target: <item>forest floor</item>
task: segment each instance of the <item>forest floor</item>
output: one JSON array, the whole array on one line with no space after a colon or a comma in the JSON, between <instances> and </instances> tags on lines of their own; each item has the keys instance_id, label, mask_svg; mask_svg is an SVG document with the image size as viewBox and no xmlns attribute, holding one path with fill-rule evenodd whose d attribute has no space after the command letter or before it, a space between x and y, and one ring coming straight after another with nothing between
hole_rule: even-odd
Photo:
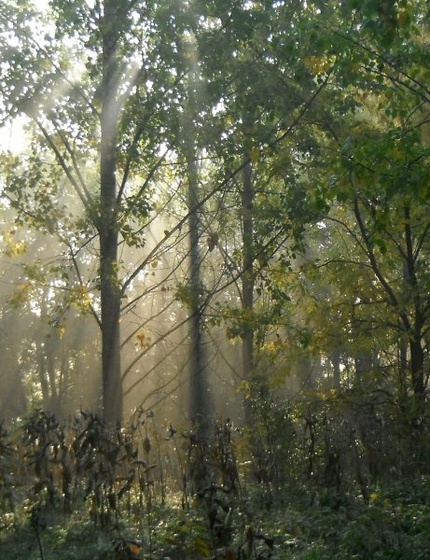
<instances>
[{"instance_id":1,"label":"forest floor","mask_svg":"<svg viewBox=\"0 0 430 560\"><path fill-rule=\"evenodd\" d=\"M277 491L259 486L248 488L246 494L233 498L215 491L181 504L181 496L164 500L164 505L156 501L144 504L142 508L132 505L105 524L102 518L95 519L88 515L87 503L82 505L82 510L67 514L47 509L37 511L25 502L20 511L2 513L0 517L0 560L176 560L185 559L248 560L269 559L277 560L388 559L417 560L430 558L430 480L422 479L411 484L398 484L385 491L379 488L370 493L367 504L360 497L326 491L312 495L304 489L300 491L285 488Z\"/></svg>"}]
</instances>

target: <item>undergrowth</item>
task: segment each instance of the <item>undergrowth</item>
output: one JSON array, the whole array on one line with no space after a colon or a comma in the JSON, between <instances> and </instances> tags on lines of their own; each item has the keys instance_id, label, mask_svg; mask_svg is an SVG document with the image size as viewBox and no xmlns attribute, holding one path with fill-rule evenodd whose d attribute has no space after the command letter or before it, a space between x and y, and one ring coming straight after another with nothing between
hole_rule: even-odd
<instances>
[{"instance_id":1,"label":"undergrowth","mask_svg":"<svg viewBox=\"0 0 430 560\"><path fill-rule=\"evenodd\" d=\"M157 429L152 411L139 410L127 427L108 431L96 414L83 413L66 424L41 411L36 411L18 426L0 429L0 559L5 560L141 560L145 559L160 560L262 560L391 559L418 560L430 557L430 478L423 474L410 478L395 477L379 482L368 476L363 489L363 465L349 478L345 467L357 460L355 442L352 448L354 461L347 462L333 456L327 430L318 432L308 417L304 417L302 438L298 437L297 425L277 412L267 426L249 435L228 420L214 421L210 437L202 441L194 427L181 431L170 425L162 430ZM339 468L333 472L333 460Z\"/></svg>"}]
</instances>

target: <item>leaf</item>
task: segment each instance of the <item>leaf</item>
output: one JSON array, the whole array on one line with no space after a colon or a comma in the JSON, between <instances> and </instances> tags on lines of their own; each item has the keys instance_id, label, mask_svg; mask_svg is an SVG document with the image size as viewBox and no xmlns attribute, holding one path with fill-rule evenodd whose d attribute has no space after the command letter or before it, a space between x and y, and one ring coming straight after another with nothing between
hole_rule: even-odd
<instances>
[{"instance_id":1,"label":"leaf","mask_svg":"<svg viewBox=\"0 0 430 560\"><path fill-rule=\"evenodd\" d=\"M211 553L211 547L207 539L200 536L196 536L194 539L194 543L196 548L200 554L201 554L206 558L210 557Z\"/></svg>"},{"instance_id":2,"label":"leaf","mask_svg":"<svg viewBox=\"0 0 430 560\"><path fill-rule=\"evenodd\" d=\"M258 147L254 146L251 150L250 154L250 158L252 163L255 164L259 161L260 157L260 151Z\"/></svg>"}]
</instances>

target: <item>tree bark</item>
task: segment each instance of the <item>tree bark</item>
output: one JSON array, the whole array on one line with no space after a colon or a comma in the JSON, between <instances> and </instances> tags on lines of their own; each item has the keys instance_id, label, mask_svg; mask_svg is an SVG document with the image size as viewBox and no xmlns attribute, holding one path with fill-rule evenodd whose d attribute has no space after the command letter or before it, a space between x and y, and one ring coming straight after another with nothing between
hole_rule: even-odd
<instances>
[{"instance_id":1,"label":"tree bark","mask_svg":"<svg viewBox=\"0 0 430 560\"><path fill-rule=\"evenodd\" d=\"M420 418L424 415L425 407L425 397L426 395L424 377L424 353L421 342L421 338L415 334L411 338L409 345L410 353L410 366L414 399L415 414Z\"/></svg>"},{"instance_id":2,"label":"tree bark","mask_svg":"<svg viewBox=\"0 0 430 560\"><path fill-rule=\"evenodd\" d=\"M396 293L389 280L383 273L378 264L372 241L360 210L358 196L354 205L354 211L370 264L375 275L388 297L388 301L396 312L403 331L408 336L410 358L409 369L410 379L413 395L413 415L416 420L421 420L425 411L426 387L424 365L424 352L423 347L424 335L423 330L425 323L426 311L420 293L420 288L417 276L417 265L418 257L415 253L413 232L411 225L411 210L410 201L405 199L403 207L404 231L403 235L404 241L404 249L401 253L403 260L403 284L400 293Z\"/></svg>"},{"instance_id":3,"label":"tree bark","mask_svg":"<svg viewBox=\"0 0 430 560\"><path fill-rule=\"evenodd\" d=\"M102 23L103 47L103 73L101 93L101 136L100 159L100 221L99 225L100 247L100 281L101 303L102 353L103 413L104 420L110 425L122 420L123 412L123 394L121 378L120 339L120 323L121 293L118 275L118 230L116 222L117 206L117 191L116 178L117 156L116 152L118 120L119 116L118 89L117 34L115 30L118 24L116 20L117 9L115 0L106 0L104 4L104 13Z\"/></svg>"},{"instance_id":4,"label":"tree bark","mask_svg":"<svg viewBox=\"0 0 430 560\"><path fill-rule=\"evenodd\" d=\"M185 57L189 64L188 73L188 97L184 122L184 145L187 168L187 175L188 185L187 189L189 256L189 296L190 328L189 332L190 342L190 381L189 404L190 415L200 443L206 442L209 429L209 416L211 411L207 373L207 367L203 336L203 313L201 271L201 258L199 246L201 227L198 209L200 205L197 157L197 143L195 123L198 112L196 92L195 88L199 78L196 69L196 47L195 40L191 35L185 45Z\"/></svg>"},{"instance_id":5,"label":"tree bark","mask_svg":"<svg viewBox=\"0 0 430 560\"><path fill-rule=\"evenodd\" d=\"M248 152L245 149L245 164L243 170L242 193L242 215L243 243L242 256L243 262L242 285L242 311L244 322L244 331L242 345L242 375L243 379L248 379L254 368L254 330L253 325L249 324L254 308L254 274L253 265L255 254L254 256L253 228L254 230L253 215L253 207L254 191L252 173L252 166Z\"/></svg>"},{"instance_id":6,"label":"tree bark","mask_svg":"<svg viewBox=\"0 0 430 560\"><path fill-rule=\"evenodd\" d=\"M425 322L425 313L423 307L423 303L420 296L420 289L417 277L417 260L414 249L414 241L411 223L411 209L409 201L405 201L404 208L404 217L405 259L403 268L406 296L411 298L413 313L413 317L409 325L406 325L409 339L410 361L411 376L414 398L415 412L420 417L424 416L426 394L424 370L423 329Z\"/></svg>"},{"instance_id":7,"label":"tree bark","mask_svg":"<svg viewBox=\"0 0 430 560\"><path fill-rule=\"evenodd\" d=\"M188 162L188 197L189 217L188 221L189 227L189 251L190 273L189 280L190 296L190 413L192 420L201 425L208 412L208 405L206 371L202 332L203 324L202 310L200 301L201 283L199 240L199 217L196 209L198 204L196 161L192 159ZM202 425L200 429L204 430Z\"/></svg>"}]
</instances>

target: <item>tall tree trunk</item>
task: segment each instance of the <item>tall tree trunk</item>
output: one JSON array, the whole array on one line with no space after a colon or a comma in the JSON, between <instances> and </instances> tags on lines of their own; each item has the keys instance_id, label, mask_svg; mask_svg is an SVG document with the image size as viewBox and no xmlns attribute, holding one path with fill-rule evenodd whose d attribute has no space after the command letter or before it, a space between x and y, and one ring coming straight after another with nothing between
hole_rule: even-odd
<instances>
[{"instance_id":1,"label":"tall tree trunk","mask_svg":"<svg viewBox=\"0 0 430 560\"><path fill-rule=\"evenodd\" d=\"M426 386L424 367L423 332L426 314L424 310L417 274L417 256L415 252L415 242L411 224L411 210L410 201L406 198L403 205L404 219L404 248L401 253L403 259L403 284L402 293L396 294L389 281L384 275L378 263L369 231L365 223L363 214L360 208L359 198L357 197L354 204L354 211L360 231L373 272L388 296L389 301L393 308L397 312L402 329L407 336L410 355L410 378L413 394L413 408L412 413L415 420L421 422L425 412Z\"/></svg>"},{"instance_id":2,"label":"tall tree trunk","mask_svg":"<svg viewBox=\"0 0 430 560\"><path fill-rule=\"evenodd\" d=\"M101 93L101 124L100 181L101 202L99 231L100 239L100 280L101 302L102 354L103 413L105 421L111 425L121 420L123 415L123 394L121 378L120 343L120 318L121 294L118 273L118 230L116 222L117 193L116 176L117 156L116 152L118 120L119 116L118 89L117 34L117 0L106 0L104 4L104 12L102 24L103 46L103 75Z\"/></svg>"},{"instance_id":3,"label":"tall tree trunk","mask_svg":"<svg viewBox=\"0 0 430 560\"><path fill-rule=\"evenodd\" d=\"M252 382L251 390L254 397L261 399L266 396L266 388L264 380L251 379L255 368L255 343L253 314L254 310L254 290L255 286L254 271L255 248L254 243L254 216L253 212L254 196L253 174L250 150L246 137L246 126L244 145L244 165L242 175L242 193L241 200L242 222L242 259L243 267L241 280L242 296L241 302L243 327L242 342L242 378ZM245 399L244 406L245 424L250 428L254 422L252 404L253 400ZM253 439L251 431L251 445L258 445Z\"/></svg>"},{"instance_id":4,"label":"tall tree trunk","mask_svg":"<svg viewBox=\"0 0 430 560\"><path fill-rule=\"evenodd\" d=\"M411 337L409 344L410 354L410 366L414 399L415 414L421 421L425 411L425 397L426 395L424 377L424 351L422 347L421 338L415 332Z\"/></svg>"},{"instance_id":5,"label":"tall tree trunk","mask_svg":"<svg viewBox=\"0 0 430 560\"><path fill-rule=\"evenodd\" d=\"M407 341L405 337L401 336L400 335L398 345L398 359L399 381L399 402L402 413L405 413L407 409L408 391L408 380L407 382L408 373L407 354L408 350L407 345ZM398 329L401 333L401 324Z\"/></svg>"},{"instance_id":6,"label":"tall tree trunk","mask_svg":"<svg viewBox=\"0 0 430 560\"><path fill-rule=\"evenodd\" d=\"M0 417L4 419L11 419L21 416L26 413L29 404L27 398L24 384L23 365L20 359L21 353L20 349L21 341L21 336L17 336L17 333L24 332L22 324L25 320L23 316L13 313L9 312L5 312L0 315L0 354L2 357L2 382L0 396Z\"/></svg>"},{"instance_id":7,"label":"tall tree trunk","mask_svg":"<svg viewBox=\"0 0 430 560\"><path fill-rule=\"evenodd\" d=\"M189 299L190 311L190 393L189 398L190 416L196 427L201 442L206 441L209 427L208 419L210 410L207 376L207 367L203 336L203 311L201 297L201 257L199 247L201 228L199 213L199 189L195 121L198 111L196 93L196 86L199 78L196 71L196 47L194 38L192 36L187 40L185 57L189 64L188 75L188 101L185 113L184 128L184 144L187 166L188 190L187 194L189 238L189 283L190 295Z\"/></svg>"},{"instance_id":8,"label":"tall tree trunk","mask_svg":"<svg viewBox=\"0 0 430 560\"><path fill-rule=\"evenodd\" d=\"M209 485L211 480L209 469L209 463L207 459L210 428L210 405L207 375L207 364L204 346L203 325L203 312L201 272L201 257L199 247L201 228L199 209L200 204L197 156L197 139L195 123L198 112L196 93L195 87L198 82L195 40L191 33L186 44L185 58L188 62L188 98L184 118L184 149L187 166L187 174L188 186L187 190L189 257L189 275L188 279L189 295L189 338L190 342L189 393L189 410L193 428L190 440L187 480L191 483L191 491L197 494Z\"/></svg>"},{"instance_id":9,"label":"tall tree trunk","mask_svg":"<svg viewBox=\"0 0 430 560\"><path fill-rule=\"evenodd\" d=\"M339 349L334 349L332 352L330 357L333 368L333 388L339 389L341 385L341 353Z\"/></svg>"},{"instance_id":10,"label":"tall tree trunk","mask_svg":"<svg viewBox=\"0 0 430 560\"><path fill-rule=\"evenodd\" d=\"M200 298L201 288L200 254L199 247L200 220L196 208L198 204L198 191L196 161L191 159L188 163L188 197L189 217L188 221L189 227L189 255L190 269L189 278L190 300L190 412L193 420L203 421L208 412L206 369L202 332L203 324L203 318Z\"/></svg>"},{"instance_id":11,"label":"tall tree trunk","mask_svg":"<svg viewBox=\"0 0 430 560\"><path fill-rule=\"evenodd\" d=\"M405 293L407 297L412 296L411 300L413 312L413 318L404 322L409 341L411 379L414 397L414 405L416 417L421 421L425 411L425 403L426 393L424 367L423 332L425 321L417 274L417 262L414 249L414 238L411 226L411 209L409 201L405 201L404 210L405 260L403 266L403 276Z\"/></svg>"},{"instance_id":12,"label":"tall tree trunk","mask_svg":"<svg viewBox=\"0 0 430 560\"><path fill-rule=\"evenodd\" d=\"M252 315L254 307L254 274L253 263L255 258L253 236L254 232L253 211L254 190L252 172L252 166L248 150L245 150L244 158L245 162L243 170L242 191L242 217L243 239L242 257L243 263L242 286L242 313L244 320L244 331L242 345L242 375L243 379L248 379L254 368L254 329L252 323Z\"/></svg>"}]
</instances>

